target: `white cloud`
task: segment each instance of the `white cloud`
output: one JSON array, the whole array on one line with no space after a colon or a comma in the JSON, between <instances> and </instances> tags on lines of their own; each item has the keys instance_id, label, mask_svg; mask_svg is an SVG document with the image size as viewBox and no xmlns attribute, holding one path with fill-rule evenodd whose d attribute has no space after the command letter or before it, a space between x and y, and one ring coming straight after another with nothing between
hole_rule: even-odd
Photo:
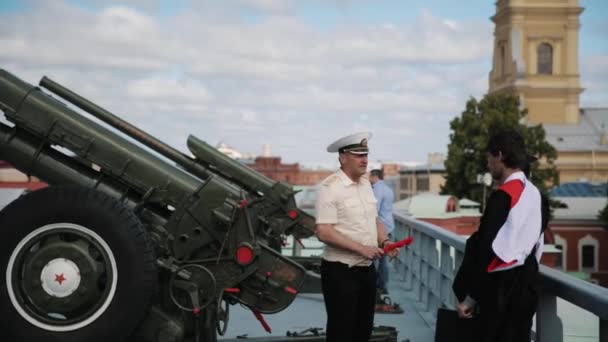
<instances>
[{"instance_id":1,"label":"white cloud","mask_svg":"<svg viewBox=\"0 0 608 342\"><path fill-rule=\"evenodd\" d=\"M204 103L209 101L212 97L204 86L190 80L180 81L172 79L142 79L131 82L126 86L128 94L133 97L148 100L152 99L157 100L161 100L173 102L191 102Z\"/></svg>"},{"instance_id":2,"label":"white cloud","mask_svg":"<svg viewBox=\"0 0 608 342\"><path fill-rule=\"evenodd\" d=\"M63 1L39 2L28 11L14 15L0 15L0 66L33 83L46 75L177 147L184 148L187 135L191 133L212 144L221 140L245 152L260 152L262 144L267 143L288 162L333 161L334 157L324 152L325 145L341 134L368 129L375 132L372 158L388 160L425 160L428 152L445 151L449 130L449 120L461 112L469 96L481 96L486 89L492 49L492 25L485 17L475 21L457 21L439 17L425 9L411 22L386 22L375 24L341 21L334 26L321 28L299 17L293 1L266 0L192 1L189 7L159 18L162 9L151 2L135 0L127 8L116 1L90 0L88 10ZM333 6L349 6L354 0L334 0ZM600 59L595 66L605 68ZM583 68L584 75L592 74Z\"/></svg>"},{"instance_id":3,"label":"white cloud","mask_svg":"<svg viewBox=\"0 0 608 342\"><path fill-rule=\"evenodd\" d=\"M608 107L608 55L592 55L581 58L580 66L581 78L582 76L581 86L585 89L581 96L581 106L598 107Z\"/></svg>"},{"instance_id":4,"label":"white cloud","mask_svg":"<svg viewBox=\"0 0 608 342\"><path fill-rule=\"evenodd\" d=\"M293 9L293 1L289 0L239 0L243 5L252 9L257 10L264 12L275 13L284 13L292 9Z\"/></svg>"}]
</instances>

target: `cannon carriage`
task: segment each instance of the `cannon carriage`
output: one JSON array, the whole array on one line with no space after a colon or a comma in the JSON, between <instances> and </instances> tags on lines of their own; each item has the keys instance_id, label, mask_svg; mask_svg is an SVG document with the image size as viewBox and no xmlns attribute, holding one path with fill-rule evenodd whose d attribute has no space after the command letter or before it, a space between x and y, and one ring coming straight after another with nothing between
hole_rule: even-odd
<instances>
[{"instance_id":1,"label":"cannon carriage","mask_svg":"<svg viewBox=\"0 0 608 342\"><path fill-rule=\"evenodd\" d=\"M280 254L280 246L286 237L305 238L314 234L314 219L296 207L293 189L287 184L276 182L229 158L193 135L187 140L191 156L174 149L79 95L45 77L38 87L27 83L4 70L0 70L0 108L6 120L0 124L0 158L26 174L35 176L49 184L47 188L22 195L0 212L0 273L6 276L0 283L0 325L4 341L140 341L144 342L213 341L225 331L230 305L240 304L252 310L257 317L281 311L291 303L302 287L306 273L304 267Z\"/></svg>"}]
</instances>

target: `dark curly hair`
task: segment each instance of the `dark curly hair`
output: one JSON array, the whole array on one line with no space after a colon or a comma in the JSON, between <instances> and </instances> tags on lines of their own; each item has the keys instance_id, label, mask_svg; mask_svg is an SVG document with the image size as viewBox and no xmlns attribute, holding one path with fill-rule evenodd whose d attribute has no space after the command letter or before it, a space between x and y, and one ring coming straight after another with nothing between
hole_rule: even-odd
<instances>
[{"instance_id":1,"label":"dark curly hair","mask_svg":"<svg viewBox=\"0 0 608 342\"><path fill-rule=\"evenodd\" d=\"M524 140L520 133L514 130L506 130L495 133L489 140L486 151L495 157L502 153L502 161L508 168L517 168L521 169L525 167L527 163L527 154Z\"/></svg>"}]
</instances>

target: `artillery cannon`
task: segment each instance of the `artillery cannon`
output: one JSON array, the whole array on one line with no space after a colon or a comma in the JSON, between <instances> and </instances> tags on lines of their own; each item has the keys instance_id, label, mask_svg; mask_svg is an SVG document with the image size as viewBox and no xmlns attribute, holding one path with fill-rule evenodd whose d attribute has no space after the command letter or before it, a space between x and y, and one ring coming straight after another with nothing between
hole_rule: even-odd
<instances>
[{"instance_id":1,"label":"artillery cannon","mask_svg":"<svg viewBox=\"0 0 608 342\"><path fill-rule=\"evenodd\" d=\"M6 276L0 283L0 326L3 341L124 341L128 339L147 342L214 341L225 331L229 305L240 303L257 314L280 312L293 301L304 281L305 269L279 252L281 242L288 234L302 239L314 233L314 219L296 207L293 189L286 184L274 181L227 157L193 135L188 138L189 156L165 144L44 76L38 88L0 69L0 108L8 121L0 124L0 157L24 173L38 177L51 186L21 196L0 212L0 273ZM72 105L89 114L81 114Z\"/></svg>"}]
</instances>

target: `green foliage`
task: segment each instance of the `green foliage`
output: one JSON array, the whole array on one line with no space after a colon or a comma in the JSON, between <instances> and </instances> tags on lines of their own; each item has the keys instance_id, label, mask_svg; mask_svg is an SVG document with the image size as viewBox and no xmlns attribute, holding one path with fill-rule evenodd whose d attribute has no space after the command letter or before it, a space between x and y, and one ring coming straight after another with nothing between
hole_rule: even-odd
<instances>
[{"instance_id":1,"label":"green foliage","mask_svg":"<svg viewBox=\"0 0 608 342\"><path fill-rule=\"evenodd\" d=\"M542 125L528 126L523 123L527 111L519 109L519 100L516 96L504 95L486 95L480 102L473 98L467 101L465 109L460 117L457 117L450 122L451 131L447 158L445 164L447 173L446 182L442 189L442 193L455 195L460 198L464 197L481 202L483 191L483 185L477 183L477 175L487 172L486 149L489 137L496 132L506 129L514 129L521 133L525 140L529 154L546 161L548 166L539 169L539 162L534 162L531 168L532 172L532 181L542 192L546 193L548 184L558 184L557 173L554 163L557 154L555 148L545 140L545 131Z\"/></svg>"}]
</instances>

